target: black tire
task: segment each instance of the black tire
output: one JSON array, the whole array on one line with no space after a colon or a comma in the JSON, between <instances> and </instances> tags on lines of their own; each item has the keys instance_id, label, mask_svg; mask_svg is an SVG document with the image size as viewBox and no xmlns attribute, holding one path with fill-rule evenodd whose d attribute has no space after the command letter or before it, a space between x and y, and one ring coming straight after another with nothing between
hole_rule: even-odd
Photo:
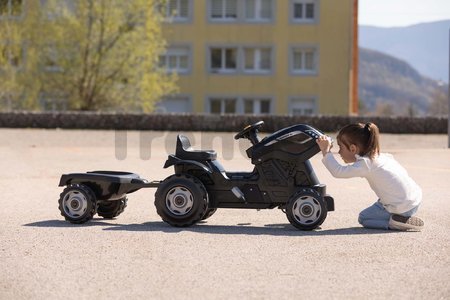
<instances>
[{"instance_id":1,"label":"black tire","mask_svg":"<svg viewBox=\"0 0 450 300\"><path fill-rule=\"evenodd\" d=\"M192 176L184 174L178 174L166 178L157 189L155 195L155 204L157 212L161 217L164 222L176 227L185 227L193 225L202 219L206 212L208 204L208 196L205 188L201 181Z\"/></svg>"},{"instance_id":2,"label":"black tire","mask_svg":"<svg viewBox=\"0 0 450 300\"><path fill-rule=\"evenodd\" d=\"M105 201L98 204L97 213L100 216L107 219L111 219L116 217L120 215L124 210L127 206L127 201L128 201L127 197L120 198L122 199L111 201Z\"/></svg>"},{"instance_id":3,"label":"black tire","mask_svg":"<svg viewBox=\"0 0 450 300\"><path fill-rule=\"evenodd\" d=\"M309 188L304 188L293 195L289 200L286 207L286 214L289 221L292 225L301 230L313 230L323 223L327 216L327 207L325 202L318 192Z\"/></svg>"},{"instance_id":4,"label":"black tire","mask_svg":"<svg viewBox=\"0 0 450 300\"><path fill-rule=\"evenodd\" d=\"M208 208L205 213L205 214L202 218L202 220L205 220L211 217L217 210L217 208Z\"/></svg>"},{"instance_id":5,"label":"black tire","mask_svg":"<svg viewBox=\"0 0 450 300\"><path fill-rule=\"evenodd\" d=\"M58 201L61 214L68 221L75 224L79 224L84 223L92 219L96 213L97 209L97 202L96 197L94 193L88 186L81 184L72 184L67 186L60 195L60 197Z\"/></svg>"}]
</instances>

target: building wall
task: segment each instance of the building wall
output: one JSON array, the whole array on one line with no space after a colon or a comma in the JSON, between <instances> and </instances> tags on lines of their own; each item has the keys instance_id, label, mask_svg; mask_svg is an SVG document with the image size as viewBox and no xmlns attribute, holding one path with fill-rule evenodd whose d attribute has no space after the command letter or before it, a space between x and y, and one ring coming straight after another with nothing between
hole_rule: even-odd
<instances>
[{"instance_id":1,"label":"building wall","mask_svg":"<svg viewBox=\"0 0 450 300\"><path fill-rule=\"evenodd\" d=\"M346 115L352 113L351 104L351 87L353 12L353 0L320 0L315 2L318 7L317 22L313 24L297 24L292 22L289 14L291 10L291 0L274 0L275 14L272 22L253 24L238 21L234 23L213 23L208 20L208 1L193 1L192 20L186 23L165 23L164 33L169 45L188 45L191 50L191 70L187 75L179 74L180 94L191 96L193 112L206 112L208 107L207 102L208 96L264 96L272 99L272 112L278 114L289 113L289 100L293 97L313 97L316 101L316 113ZM270 46L273 50L272 71L270 75L224 74L211 74L208 70L208 49L210 45L233 46ZM291 60L289 54L292 46L314 46L319 54L317 75L291 75L289 64Z\"/></svg>"}]
</instances>

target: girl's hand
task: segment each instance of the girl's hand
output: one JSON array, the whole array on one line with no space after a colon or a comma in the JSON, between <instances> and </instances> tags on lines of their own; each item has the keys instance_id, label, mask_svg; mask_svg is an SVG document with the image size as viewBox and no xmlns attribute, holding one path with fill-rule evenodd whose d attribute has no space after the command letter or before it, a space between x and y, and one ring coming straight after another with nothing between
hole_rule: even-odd
<instances>
[{"instance_id":1,"label":"girl's hand","mask_svg":"<svg viewBox=\"0 0 450 300\"><path fill-rule=\"evenodd\" d=\"M331 138L325 135L323 135L316 139L317 144L318 144L321 151L324 156L330 151L332 147L332 143Z\"/></svg>"}]
</instances>

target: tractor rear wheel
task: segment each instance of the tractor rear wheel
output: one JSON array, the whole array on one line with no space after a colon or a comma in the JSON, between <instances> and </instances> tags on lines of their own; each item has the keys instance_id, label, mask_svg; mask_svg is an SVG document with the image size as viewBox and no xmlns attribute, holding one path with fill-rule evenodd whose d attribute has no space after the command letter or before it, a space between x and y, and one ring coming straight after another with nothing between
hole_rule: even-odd
<instances>
[{"instance_id":1,"label":"tractor rear wheel","mask_svg":"<svg viewBox=\"0 0 450 300\"><path fill-rule=\"evenodd\" d=\"M155 195L155 205L157 212L161 217L163 221L173 226L180 227L185 227L193 225L202 219L206 212L208 205L208 194L202 182L195 177L187 174L176 174L165 179L157 189Z\"/></svg>"}]
</instances>

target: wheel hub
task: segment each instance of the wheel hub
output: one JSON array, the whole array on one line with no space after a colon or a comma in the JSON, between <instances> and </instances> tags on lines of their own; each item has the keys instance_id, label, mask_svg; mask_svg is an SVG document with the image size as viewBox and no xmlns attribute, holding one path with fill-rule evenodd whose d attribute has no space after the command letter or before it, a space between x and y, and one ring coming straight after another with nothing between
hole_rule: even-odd
<instances>
[{"instance_id":1,"label":"wheel hub","mask_svg":"<svg viewBox=\"0 0 450 300\"><path fill-rule=\"evenodd\" d=\"M185 204L186 203L186 199L184 195L176 195L174 199L174 205L177 207L183 207Z\"/></svg>"},{"instance_id":2,"label":"wheel hub","mask_svg":"<svg viewBox=\"0 0 450 300\"><path fill-rule=\"evenodd\" d=\"M70 207L74 210L76 210L81 206L80 203L79 199L72 199L72 201L70 203Z\"/></svg>"},{"instance_id":3,"label":"wheel hub","mask_svg":"<svg viewBox=\"0 0 450 300\"><path fill-rule=\"evenodd\" d=\"M293 215L298 223L304 225L308 225L313 223L319 220L322 211L319 203L316 198L311 195L304 195L296 199L294 204L292 207L292 211Z\"/></svg>"},{"instance_id":4,"label":"wheel hub","mask_svg":"<svg viewBox=\"0 0 450 300\"><path fill-rule=\"evenodd\" d=\"M188 214L191 210L193 206L194 202L193 200L193 196L189 189L183 186L176 186L169 190L169 191L166 195L166 206L171 213L178 216L182 216Z\"/></svg>"},{"instance_id":5,"label":"wheel hub","mask_svg":"<svg viewBox=\"0 0 450 300\"><path fill-rule=\"evenodd\" d=\"M67 215L73 218L75 218L79 217L83 215L87 209L88 203L86 196L81 192L77 190L72 190L65 195L62 202L64 211Z\"/></svg>"},{"instance_id":6,"label":"wheel hub","mask_svg":"<svg viewBox=\"0 0 450 300\"><path fill-rule=\"evenodd\" d=\"M303 216L307 217L311 216L314 211L314 208L308 203L304 203L306 204L301 205L300 211L302 215L305 215Z\"/></svg>"}]
</instances>

